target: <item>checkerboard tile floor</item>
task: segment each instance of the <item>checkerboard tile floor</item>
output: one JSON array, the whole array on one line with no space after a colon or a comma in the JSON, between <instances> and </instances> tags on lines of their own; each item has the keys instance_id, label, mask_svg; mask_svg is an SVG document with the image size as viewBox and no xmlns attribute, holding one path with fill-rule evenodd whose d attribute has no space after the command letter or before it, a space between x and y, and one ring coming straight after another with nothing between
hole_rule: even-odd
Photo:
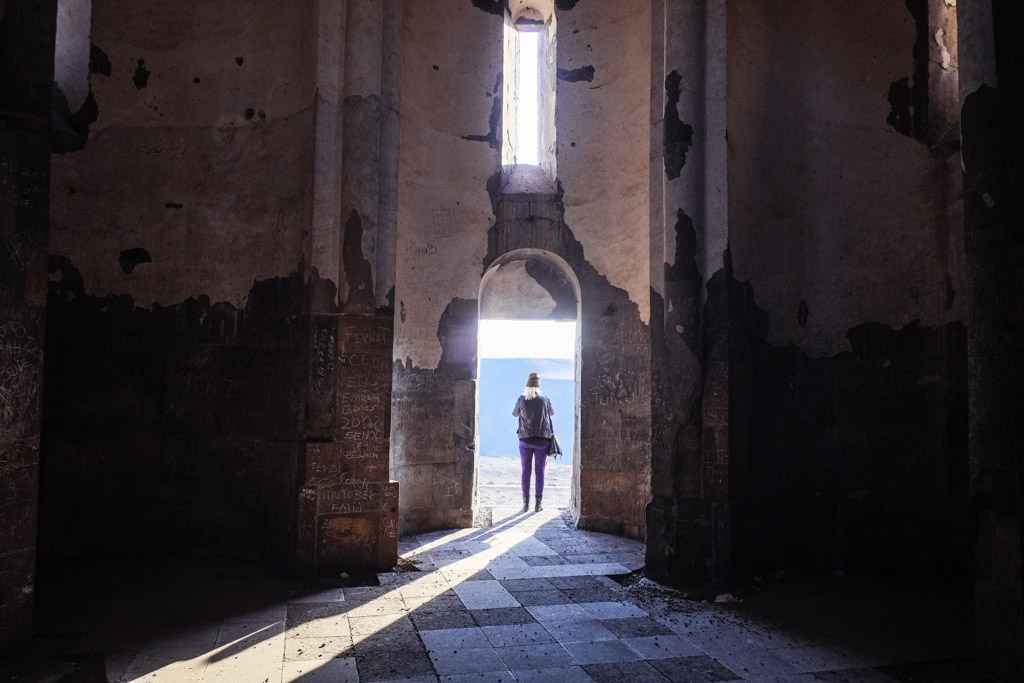
<instances>
[{"instance_id":1,"label":"checkerboard tile floor","mask_svg":"<svg viewBox=\"0 0 1024 683\"><path fill-rule=\"evenodd\" d=\"M391 681L408 683L482 681L710 682L715 681L892 683L898 679L874 667L968 655L955 628L936 642L933 634L916 633L912 621L895 622L901 641L863 623L863 610L846 619L839 614L795 614L786 622L786 604L763 607L782 619L768 622L736 605L666 599L627 590L608 576L626 574L643 565L643 546L635 541L567 528L556 510L525 514L509 509L495 514L493 527L421 534L401 540L400 554L421 570L379 574L380 586L276 593L282 586L264 588L265 604L176 629L153 638L131 629L132 614L120 614L83 635L80 647L105 653L109 680L161 683L251 682L255 683ZM206 587L227 602L231 583ZM141 623L151 623L160 613L137 614ZM785 628L783 623L800 623L801 629ZM209 582L208 573L195 578Z\"/></svg>"}]
</instances>

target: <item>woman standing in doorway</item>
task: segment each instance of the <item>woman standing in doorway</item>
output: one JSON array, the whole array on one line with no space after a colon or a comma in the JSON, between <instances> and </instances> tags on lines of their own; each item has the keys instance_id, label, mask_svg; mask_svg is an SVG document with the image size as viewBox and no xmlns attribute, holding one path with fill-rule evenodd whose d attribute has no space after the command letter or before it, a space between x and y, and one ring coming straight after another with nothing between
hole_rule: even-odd
<instances>
[{"instance_id":1,"label":"woman standing in doorway","mask_svg":"<svg viewBox=\"0 0 1024 683\"><path fill-rule=\"evenodd\" d=\"M526 382L525 393L518 398L512 415L518 417L518 432L522 471L521 479L523 498L523 512L529 512L529 489L532 469L536 477L535 492L536 497L535 512L541 511L545 471L550 443L553 433L551 417L554 412L551 400L541 394L539 377L537 373L530 373Z\"/></svg>"}]
</instances>

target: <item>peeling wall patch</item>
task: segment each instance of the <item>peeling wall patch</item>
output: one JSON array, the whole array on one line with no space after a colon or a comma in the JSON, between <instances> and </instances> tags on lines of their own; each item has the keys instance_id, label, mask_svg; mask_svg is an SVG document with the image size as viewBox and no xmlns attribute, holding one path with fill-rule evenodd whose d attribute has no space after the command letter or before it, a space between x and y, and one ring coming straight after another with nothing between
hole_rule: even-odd
<instances>
[{"instance_id":1,"label":"peeling wall patch","mask_svg":"<svg viewBox=\"0 0 1024 683\"><path fill-rule=\"evenodd\" d=\"M578 82L582 81L589 82L593 81L595 73L595 69L591 64L574 69L557 69L557 76L558 80L568 82Z\"/></svg>"},{"instance_id":2,"label":"peeling wall patch","mask_svg":"<svg viewBox=\"0 0 1024 683\"><path fill-rule=\"evenodd\" d=\"M145 60L141 58L137 60L137 67L133 76L132 79L136 89L143 89L147 87L150 74L149 70L144 67Z\"/></svg>"},{"instance_id":3,"label":"peeling wall patch","mask_svg":"<svg viewBox=\"0 0 1024 683\"><path fill-rule=\"evenodd\" d=\"M126 274L130 274L134 271L135 267L143 263L151 263L152 259L147 250L143 248L132 248L120 251L119 262L122 271Z\"/></svg>"}]
</instances>

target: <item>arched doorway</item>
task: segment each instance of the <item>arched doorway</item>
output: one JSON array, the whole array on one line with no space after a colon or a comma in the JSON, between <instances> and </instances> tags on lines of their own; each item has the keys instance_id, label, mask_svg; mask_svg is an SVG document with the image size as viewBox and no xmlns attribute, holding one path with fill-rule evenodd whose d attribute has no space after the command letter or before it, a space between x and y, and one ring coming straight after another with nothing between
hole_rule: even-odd
<instances>
[{"instance_id":1,"label":"arched doorway","mask_svg":"<svg viewBox=\"0 0 1024 683\"><path fill-rule=\"evenodd\" d=\"M560 424L571 425L571 434L565 434L565 428L556 423L556 430L562 430L563 440L571 444L560 460L572 467L569 483L568 507L574 518L578 517L581 497L579 484L580 454L580 360L581 336L579 283L571 268L558 256L542 250L526 249L510 252L494 261L481 279L479 295L479 319L482 325L487 321L520 321L525 328L529 322L571 323L574 327L571 365L572 373L571 388L556 404L556 413L568 414L572 420ZM488 425L481 425L480 416L489 407L481 403L481 397L491 396L483 383L488 381L488 374L478 370L477 412L477 455L474 502L478 505L481 498L479 473L482 442L492 436L484 433ZM544 351L537 351L533 357L544 356ZM482 366L488 359L477 359ZM516 365L506 365L500 367L510 368Z\"/></svg>"}]
</instances>

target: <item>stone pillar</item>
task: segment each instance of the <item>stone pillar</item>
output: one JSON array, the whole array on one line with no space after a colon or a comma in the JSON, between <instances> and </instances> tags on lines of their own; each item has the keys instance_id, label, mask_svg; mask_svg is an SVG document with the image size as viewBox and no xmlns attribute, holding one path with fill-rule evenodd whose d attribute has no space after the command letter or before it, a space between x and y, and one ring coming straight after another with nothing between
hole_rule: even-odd
<instances>
[{"instance_id":1,"label":"stone pillar","mask_svg":"<svg viewBox=\"0 0 1024 683\"><path fill-rule=\"evenodd\" d=\"M10 0L0 5L0 239L3 245L0 261L0 654L25 646L31 637L36 544L40 419L45 312L50 162L49 124L56 21L56 0Z\"/></svg>"},{"instance_id":2,"label":"stone pillar","mask_svg":"<svg viewBox=\"0 0 1024 683\"><path fill-rule=\"evenodd\" d=\"M309 251L313 268L308 289L307 380L305 430L298 473L295 567L300 574L326 576L353 569L389 569L397 563L398 517L398 483L389 480L389 465L392 377L393 313L386 296L393 284L394 230L380 231L379 224L393 225L393 213L384 208L385 220L379 220L380 206L389 207L397 168L382 157L382 143L389 138L397 113L395 60L384 58L385 42L394 39L400 19L398 3L361 0L321 0L320 17L314 226ZM386 95L387 117L382 114L382 98ZM374 296L383 289L383 299Z\"/></svg>"},{"instance_id":3,"label":"stone pillar","mask_svg":"<svg viewBox=\"0 0 1024 683\"><path fill-rule=\"evenodd\" d=\"M1019 58L1019 37L1024 28L1024 10L1014 0L985 0L958 4L962 153L964 174L965 256L970 291L968 349L971 492L978 515L975 595L978 669L997 680L1020 680L1024 673L1024 619L1022 615L1021 470L1024 453L1024 399L1019 391L1024 379L1024 292L1021 275L1024 270L1024 180L1011 170L1024 164L1024 66Z\"/></svg>"},{"instance_id":4,"label":"stone pillar","mask_svg":"<svg viewBox=\"0 0 1024 683\"><path fill-rule=\"evenodd\" d=\"M731 343L733 281L727 262L726 143L724 135L726 112L726 6L723 0L660 0L655 3L653 39L651 212L652 346L652 498L647 510L648 537L647 564L650 575L677 582L725 584L732 574L734 497L731 413L733 390Z\"/></svg>"}]
</instances>

